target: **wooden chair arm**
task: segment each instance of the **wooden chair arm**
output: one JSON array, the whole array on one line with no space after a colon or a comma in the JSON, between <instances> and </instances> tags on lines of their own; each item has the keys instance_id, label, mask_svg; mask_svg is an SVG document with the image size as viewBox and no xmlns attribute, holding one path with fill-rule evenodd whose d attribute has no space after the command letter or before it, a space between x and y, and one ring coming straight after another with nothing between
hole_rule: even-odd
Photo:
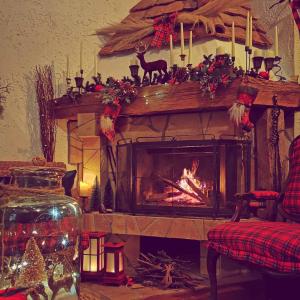
<instances>
[{"instance_id":1,"label":"wooden chair arm","mask_svg":"<svg viewBox=\"0 0 300 300\"><path fill-rule=\"evenodd\" d=\"M235 211L231 219L232 222L239 222L242 214L246 211L250 213L250 212L256 215L259 208L267 208L266 203L268 201L273 201L271 212L269 219L271 221L275 221L277 217L278 209L279 204L282 202L284 194L282 194L278 197L270 198L265 198L255 199L252 193L245 193L241 194L236 194L235 196L236 200L236 204Z\"/></svg>"}]
</instances>

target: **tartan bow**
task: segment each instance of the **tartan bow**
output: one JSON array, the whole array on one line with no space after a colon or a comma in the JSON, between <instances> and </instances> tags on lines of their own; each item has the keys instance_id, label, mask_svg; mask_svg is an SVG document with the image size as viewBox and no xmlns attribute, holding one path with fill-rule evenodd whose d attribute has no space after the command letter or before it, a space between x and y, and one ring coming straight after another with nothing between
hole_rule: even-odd
<instances>
[{"instance_id":1,"label":"tartan bow","mask_svg":"<svg viewBox=\"0 0 300 300\"><path fill-rule=\"evenodd\" d=\"M170 36L172 33L173 39L174 40L176 40L176 37L174 29L175 25L175 21L177 14L178 13L172 13L172 14L159 17L154 19L154 24L153 26L155 34L154 33L154 38L152 39L151 46L154 47L160 48L165 43L170 41Z\"/></svg>"},{"instance_id":2,"label":"tartan bow","mask_svg":"<svg viewBox=\"0 0 300 300\"><path fill-rule=\"evenodd\" d=\"M300 0L292 0L290 3L290 4L292 11L293 16L299 31L300 33Z\"/></svg>"}]
</instances>

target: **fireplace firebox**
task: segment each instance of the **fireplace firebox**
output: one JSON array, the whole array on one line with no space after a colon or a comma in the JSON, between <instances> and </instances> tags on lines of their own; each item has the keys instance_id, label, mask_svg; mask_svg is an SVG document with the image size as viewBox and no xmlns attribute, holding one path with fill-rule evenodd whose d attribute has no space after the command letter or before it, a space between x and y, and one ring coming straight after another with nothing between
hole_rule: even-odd
<instances>
[{"instance_id":1,"label":"fireplace firebox","mask_svg":"<svg viewBox=\"0 0 300 300\"><path fill-rule=\"evenodd\" d=\"M119 141L117 145L117 178L116 211L137 214L196 216L221 217L231 216L234 208L234 194L250 191L250 167L251 143L246 140L223 139L197 140L187 140L153 141L149 142L138 140L134 142L125 140Z\"/></svg>"}]
</instances>

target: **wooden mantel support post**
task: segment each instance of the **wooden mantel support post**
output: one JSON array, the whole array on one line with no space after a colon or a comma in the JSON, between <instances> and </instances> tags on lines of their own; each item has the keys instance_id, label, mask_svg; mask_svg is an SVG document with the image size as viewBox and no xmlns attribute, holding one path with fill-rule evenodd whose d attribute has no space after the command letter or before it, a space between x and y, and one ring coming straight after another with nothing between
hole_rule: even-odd
<instances>
[{"instance_id":1,"label":"wooden mantel support post","mask_svg":"<svg viewBox=\"0 0 300 300\"><path fill-rule=\"evenodd\" d=\"M255 111L257 112L258 118L255 125L255 142L256 146L255 149L256 165L255 188L260 189L273 190L274 168L275 163L274 158L274 149L272 144L270 140L271 136L272 124L272 108L268 108ZM287 173L287 164L282 163L286 160L288 152L289 142L285 135L285 113L281 108L278 122L279 140L279 147L281 166L282 173L283 177L285 177ZM286 179L285 178L281 178L282 185Z\"/></svg>"}]
</instances>

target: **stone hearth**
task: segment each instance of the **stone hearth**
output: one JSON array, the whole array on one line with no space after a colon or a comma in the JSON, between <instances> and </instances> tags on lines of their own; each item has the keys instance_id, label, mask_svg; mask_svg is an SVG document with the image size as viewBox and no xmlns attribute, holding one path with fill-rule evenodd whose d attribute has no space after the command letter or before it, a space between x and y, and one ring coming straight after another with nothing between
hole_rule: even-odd
<instances>
[{"instance_id":1,"label":"stone hearth","mask_svg":"<svg viewBox=\"0 0 300 300\"><path fill-rule=\"evenodd\" d=\"M209 229L221 223L228 222L228 219L191 218L186 218L176 217L178 218L162 217L147 216L127 215L118 213L104 214L94 213L84 214L84 230L94 231L95 230L113 234L123 235L146 236L186 239L204 241L202 240L207 240L207 233Z\"/></svg>"}]
</instances>

